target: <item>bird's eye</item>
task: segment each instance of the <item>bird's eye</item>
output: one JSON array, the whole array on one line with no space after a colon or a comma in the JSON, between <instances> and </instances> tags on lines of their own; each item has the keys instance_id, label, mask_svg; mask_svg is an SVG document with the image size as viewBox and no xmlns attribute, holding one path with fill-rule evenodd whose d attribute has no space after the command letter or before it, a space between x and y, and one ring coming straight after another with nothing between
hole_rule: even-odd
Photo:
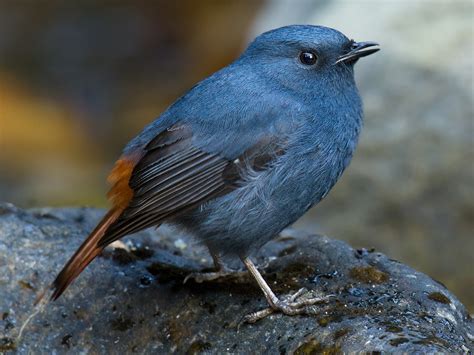
<instances>
[{"instance_id":1,"label":"bird's eye","mask_svg":"<svg viewBox=\"0 0 474 355\"><path fill-rule=\"evenodd\" d=\"M304 51L302 52L301 52L299 57L300 61L302 64L310 66L315 64L317 61L317 56L313 53L308 51Z\"/></svg>"}]
</instances>

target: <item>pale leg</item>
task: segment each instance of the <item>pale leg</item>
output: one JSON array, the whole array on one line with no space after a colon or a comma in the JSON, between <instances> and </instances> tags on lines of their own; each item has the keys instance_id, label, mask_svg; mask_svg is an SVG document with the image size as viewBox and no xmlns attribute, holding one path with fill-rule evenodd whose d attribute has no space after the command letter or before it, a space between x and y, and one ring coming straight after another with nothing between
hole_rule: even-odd
<instances>
[{"instance_id":1,"label":"pale leg","mask_svg":"<svg viewBox=\"0 0 474 355\"><path fill-rule=\"evenodd\" d=\"M232 270L226 267L222 261L218 254L215 253L211 250L209 250L213 260L214 266L216 271L212 272L202 272L192 273L186 276L183 283L186 283L189 279L193 279L195 282L200 283L207 281L211 281L222 278L233 277L241 277L245 272Z\"/></svg>"},{"instance_id":2,"label":"pale leg","mask_svg":"<svg viewBox=\"0 0 474 355\"><path fill-rule=\"evenodd\" d=\"M302 298L298 300L303 295L309 293L304 289L300 289L295 293L284 298L285 299L280 299L276 296L251 260L247 257L241 259L258 284L265 296L270 307L263 310L248 315L244 318L244 322L253 323L267 316L276 311L282 312L287 315L296 315L308 313L308 307L328 300L332 295L321 297Z\"/></svg>"}]
</instances>

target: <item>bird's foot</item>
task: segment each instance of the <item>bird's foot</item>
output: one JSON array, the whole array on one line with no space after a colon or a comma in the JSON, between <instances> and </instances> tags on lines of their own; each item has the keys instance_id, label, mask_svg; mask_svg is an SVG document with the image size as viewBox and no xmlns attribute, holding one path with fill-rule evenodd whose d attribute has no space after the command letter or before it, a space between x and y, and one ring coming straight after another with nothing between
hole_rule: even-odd
<instances>
[{"instance_id":1,"label":"bird's foot","mask_svg":"<svg viewBox=\"0 0 474 355\"><path fill-rule=\"evenodd\" d=\"M316 304L326 302L331 298L336 296L332 295L328 295L323 297L313 297L309 291L303 288L294 293L271 303L269 307L259 311L249 314L243 318L242 323L254 323L268 316L273 313L278 312L291 316L296 315L307 314L314 313L314 309L310 308Z\"/></svg>"},{"instance_id":2,"label":"bird's foot","mask_svg":"<svg viewBox=\"0 0 474 355\"><path fill-rule=\"evenodd\" d=\"M191 279L195 281L196 283L200 283L220 279L225 279L247 277L249 272L245 271L240 271L229 269L225 267L213 272L198 272L187 275L183 281L183 285L186 282Z\"/></svg>"}]
</instances>

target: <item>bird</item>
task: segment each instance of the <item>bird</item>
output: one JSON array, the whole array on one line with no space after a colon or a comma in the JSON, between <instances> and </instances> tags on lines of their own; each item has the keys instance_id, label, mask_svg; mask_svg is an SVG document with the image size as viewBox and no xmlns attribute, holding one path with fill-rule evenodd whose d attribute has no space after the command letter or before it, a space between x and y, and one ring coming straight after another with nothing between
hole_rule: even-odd
<instances>
[{"instance_id":1,"label":"bird","mask_svg":"<svg viewBox=\"0 0 474 355\"><path fill-rule=\"evenodd\" d=\"M313 25L290 25L268 31L255 38L235 61L201 81L173 103L156 119L126 145L108 177L111 188L108 194L111 208L69 260L50 286L52 300L58 299L75 278L110 244L127 235L166 223L183 228L209 249L216 268L214 272L190 275L195 279L211 280L228 272L221 259L227 255L240 259L260 287L268 303L270 312L281 312L288 315L301 314L307 306L316 302L316 298L297 301L301 291L293 295L277 297L249 257L325 197L340 177L354 154L363 120L362 102L354 78L354 65L361 58L377 52L380 48L376 42L356 42L335 29Z\"/></svg>"}]
</instances>

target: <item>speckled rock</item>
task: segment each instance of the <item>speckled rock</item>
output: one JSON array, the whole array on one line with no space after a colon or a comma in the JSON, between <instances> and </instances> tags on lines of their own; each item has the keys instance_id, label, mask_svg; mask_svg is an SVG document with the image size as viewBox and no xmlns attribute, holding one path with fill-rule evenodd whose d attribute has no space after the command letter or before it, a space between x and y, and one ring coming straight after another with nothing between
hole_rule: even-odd
<instances>
[{"instance_id":1,"label":"speckled rock","mask_svg":"<svg viewBox=\"0 0 474 355\"><path fill-rule=\"evenodd\" d=\"M301 354L323 352L329 353L363 351L463 353L473 349L473 321L457 298L438 282L380 253L370 250L354 250L345 243L325 237L287 230L275 241L267 244L255 258L266 278L280 295L304 287L321 296L334 295L327 303L314 306L309 315L292 317L275 314L254 324L239 324L243 316L266 306L265 299L249 276L232 277L202 284L190 282L183 284L184 275L210 266L210 258L203 248L181 233L168 227L147 231L124 239L124 243L108 249L85 271L58 301L50 304L25 327L21 339L17 338L21 326L34 309L33 302L45 285L50 282L63 264L104 212L85 208L22 210L8 204L0 204L0 352L35 353L135 353L292 353Z\"/></svg>"}]
</instances>

